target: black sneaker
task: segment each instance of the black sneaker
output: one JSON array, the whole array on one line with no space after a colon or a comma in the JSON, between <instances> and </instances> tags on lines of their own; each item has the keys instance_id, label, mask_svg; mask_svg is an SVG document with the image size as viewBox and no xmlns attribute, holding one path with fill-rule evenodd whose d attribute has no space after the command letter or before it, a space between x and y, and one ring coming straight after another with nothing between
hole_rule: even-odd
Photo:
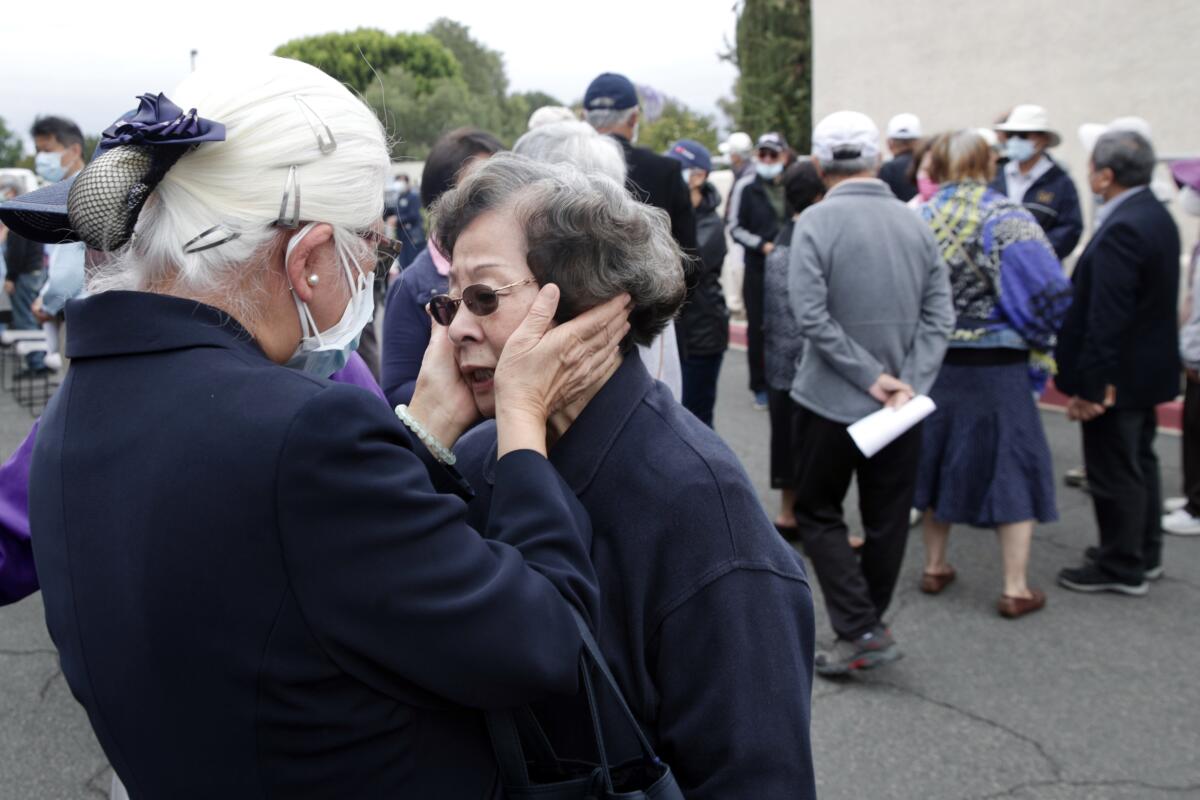
<instances>
[{"instance_id":1,"label":"black sneaker","mask_svg":"<svg viewBox=\"0 0 1200 800\"><path fill-rule=\"evenodd\" d=\"M1148 593L1148 584L1145 580L1136 584L1131 584L1119 581L1109 576L1093 564L1078 568L1067 568L1060 571L1057 578L1059 585L1074 591L1091 593L1109 591L1134 596L1142 596Z\"/></svg>"},{"instance_id":2,"label":"black sneaker","mask_svg":"<svg viewBox=\"0 0 1200 800\"><path fill-rule=\"evenodd\" d=\"M1161 579L1164 574L1163 566L1159 564L1151 568L1146 568L1144 572L1145 579L1152 582ZM1097 565L1099 558L1099 547L1092 546L1085 549L1085 560L1088 565Z\"/></svg>"},{"instance_id":3,"label":"black sneaker","mask_svg":"<svg viewBox=\"0 0 1200 800\"><path fill-rule=\"evenodd\" d=\"M848 675L853 672L871 669L900 659L903 655L889 631L880 625L873 630L854 640L837 638L830 648L822 648L816 653L815 666L817 674L828 677Z\"/></svg>"}]
</instances>

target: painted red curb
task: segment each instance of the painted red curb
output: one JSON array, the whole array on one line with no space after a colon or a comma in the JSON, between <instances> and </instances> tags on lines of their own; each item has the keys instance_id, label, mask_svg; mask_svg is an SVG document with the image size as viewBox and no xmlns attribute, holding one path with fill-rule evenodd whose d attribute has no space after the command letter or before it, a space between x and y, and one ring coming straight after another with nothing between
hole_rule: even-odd
<instances>
[{"instance_id":1,"label":"painted red curb","mask_svg":"<svg viewBox=\"0 0 1200 800\"><path fill-rule=\"evenodd\" d=\"M1158 405L1157 411L1159 427L1164 429L1178 432L1182 432L1183 404L1181 399ZM1058 390L1051 380L1040 399L1040 403L1049 406L1057 408L1063 408L1067 405L1068 397ZM729 341L731 346L745 349L747 340L746 333L746 323L742 321L731 321L729 328Z\"/></svg>"}]
</instances>

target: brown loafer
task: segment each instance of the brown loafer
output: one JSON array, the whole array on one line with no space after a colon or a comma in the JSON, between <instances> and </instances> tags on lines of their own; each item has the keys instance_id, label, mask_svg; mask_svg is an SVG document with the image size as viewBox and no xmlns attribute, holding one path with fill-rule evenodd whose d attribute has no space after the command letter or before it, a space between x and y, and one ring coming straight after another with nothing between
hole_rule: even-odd
<instances>
[{"instance_id":1,"label":"brown loafer","mask_svg":"<svg viewBox=\"0 0 1200 800\"><path fill-rule=\"evenodd\" d=\"M1038 589L1031 589L1031 598L1014 597L1003 594L997 603L997 609L1000 615L1006 618L1015 619L1043 608L1046 603L1046 596L1044 592Z\"/></svg>"},{"instance_id":2,"label":"brown loafer","mask_svg":"<svg viewBox=\"0 0 1200 800\"><path fill-rule=\"evenodd\" d=\"M920 590L924 593L933 595L938 594L956 579L956 571L951 567L948 572L943 574L923 573L920 583Z\"/></svg>"}]
</instances>

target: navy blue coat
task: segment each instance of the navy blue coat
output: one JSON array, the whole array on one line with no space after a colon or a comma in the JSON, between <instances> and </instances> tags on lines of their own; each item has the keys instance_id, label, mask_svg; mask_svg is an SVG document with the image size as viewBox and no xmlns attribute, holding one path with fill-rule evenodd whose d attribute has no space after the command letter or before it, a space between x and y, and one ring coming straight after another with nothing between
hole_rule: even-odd
<instances>
[{"instance_id":1,"label":"navy blue coat","mask_svg":"<svg viewBox=\"0 0 1200 800\"><path fill-rule=\"evenodd\" d=\"M435 465L382 403L366 391L276 366L244 330L220 311L194 302L139 292L109 292L69 305L71 369L43 417L33 459L30 500L34 550L49 626L68 685L87 711L101 746L134 798L494 798L495 763L477 710L575 692L580 641L564 595L594 614L594 582L586 550L587 522L573 495L542 456L527 451L508 454L497 469L496 512L484 538L466 525L460 477Z\"/></svg>"},{"instance_id":2,"label":"navy blue coat","mask_svg":"<svg viewBox=\"0 0 1200 800\"><path fill-rule=\"evenodd\" d=\"M591 553L600 582L602 609L596 636L632 708L642 721L659 755L670 765L688 800L800 800L816 797L809 735L814 626L811 590L799 557L776 533L737 458L713 431L675 401L665 386L652 380L639 358L629 356L550 451L550 459L586 507L594 526ZM470 518L481 525L495 512L500 480L495 461L495 428L489 422L459 440L460 467L477 491ZM537 711L560 755L591 756L595 745L583 706L560 703ZM631 735L610 702L604 712L609 747L623 758L638 754Z\"/></svg>"},{"instance_id":3,"label":"navy blue coat","mask_svg":"<svg viewBox=\"0 0 1200 800\"><path fill-rule=\"evenodd\" d=\"M1117 408L1147 408L1174 398L1179 393L1181 368L1176 329L1180 260L1180 236L1171 215L1148 188L1123 201L1102 224L1083 251L1072 274L1074 300L1059 334L1056 355L1059 371L1054 383L1064 392L1101 403L1107 384L1115 386Z\"/></svg>"},{"instance_id":4,"label":"navy blue coat","mask_svg":"<svg viewBox=\"0 0 1200 800\"><path fill-rule=\"evenodd\" d=\"M1062 260L1072 253L1081 238L1083 227L1082 213L1076 188L1071 178L1055 161L1052 167L1032 184L1023 197L1022 204L1035 218L1046 234L1058 258ZM1002 166L989 186L996 191L1007 196L1007 185L1005 172Z\"/></svg>"},{"instance_id":5,"label":"navy blue coat","mask_svg":"<svg viewBox=\"0 0 1200 800\"><path fill-rule=\"evenodd\" d=\"M399 194L396 202L397 224L397 238L402 244L401 252L398 257L398 266L403 269L409 265L426 246L426 237L421 211L420 194L415 190L411 190L406 193Z\"/></svg>"}]
</instances>

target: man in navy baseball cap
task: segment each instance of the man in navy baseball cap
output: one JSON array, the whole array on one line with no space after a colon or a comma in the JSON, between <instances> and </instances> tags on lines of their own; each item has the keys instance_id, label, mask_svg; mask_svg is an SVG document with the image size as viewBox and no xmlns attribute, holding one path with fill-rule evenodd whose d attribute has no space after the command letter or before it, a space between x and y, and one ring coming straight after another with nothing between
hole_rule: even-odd
<instances>
[{"instance_id":1,"label":"man in navy baseball cap","mask_svg":"<svg viewBox=\"0 0 1200 800\"><path fill-rule=\"evenodd\" d=\"M638 93L633 83L623 75L605 72L594 79L586 90L583 103L585 120L598 132L613 137L622 148L627 167L627 188L637 200L665 210L670 217L672 234L688 257L696 253L696 222L689 191L682 178L680 162L635 145L640 117ZM693 284L695 278L690 257L684 259L684 270L689 286Z\"/></svg>"}]
</instances>

